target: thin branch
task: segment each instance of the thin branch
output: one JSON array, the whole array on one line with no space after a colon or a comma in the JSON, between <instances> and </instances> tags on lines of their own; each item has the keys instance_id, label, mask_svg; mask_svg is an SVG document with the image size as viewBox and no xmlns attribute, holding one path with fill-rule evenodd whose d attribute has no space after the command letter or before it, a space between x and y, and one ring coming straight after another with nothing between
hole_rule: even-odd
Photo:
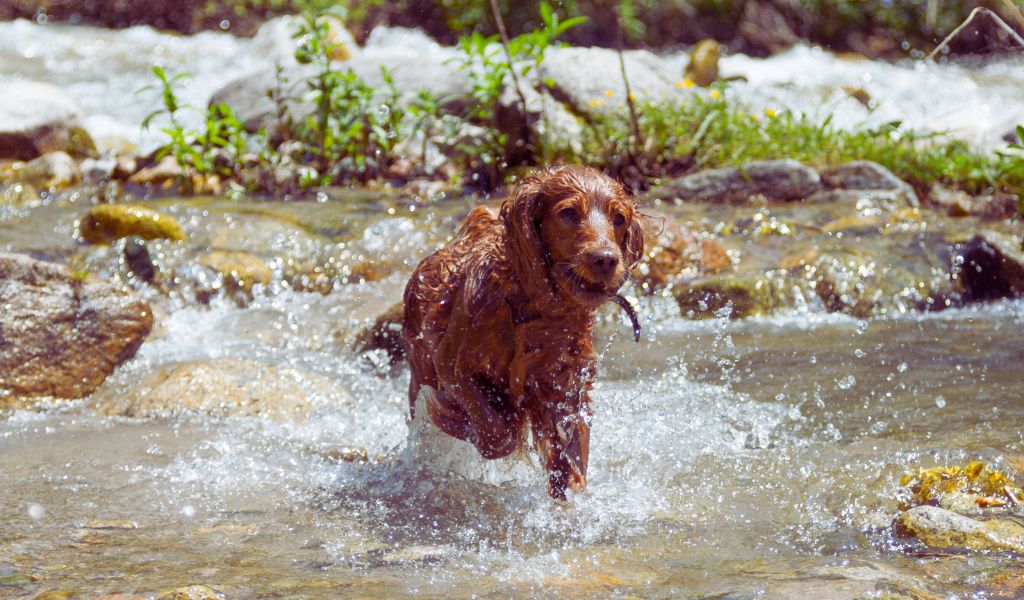
<instances>
[{"instance_id":1,"label":"thin branch","mask_svg":"<svg viewBox=\"0 0 1024 600\"><path fill-rule=\"evenodd\" d=\"M520 85L519 79L516 72L510 47L510 40L505 25L498 8L496 0L490 0L490 5L502 42L502 43L515 89L522 106L523 122L523 131L528 131L527 121L528 117L527 106L527 101Z\"/></svg>"},{"instance_id":2,"label":"thin branch","mask_svg":"<svg viewBox=\"0 0 1024 600\"><path fill-rule=\"evenodd\" d=\"M1024 39L1019 34L994 12L984 7L976 7L969 15L966 20L951 32L924 60L930 60L939 52L968 25L969 25L978 14L987 14L1019 44L1024 48Z\"/></svg>"}]
</instances>

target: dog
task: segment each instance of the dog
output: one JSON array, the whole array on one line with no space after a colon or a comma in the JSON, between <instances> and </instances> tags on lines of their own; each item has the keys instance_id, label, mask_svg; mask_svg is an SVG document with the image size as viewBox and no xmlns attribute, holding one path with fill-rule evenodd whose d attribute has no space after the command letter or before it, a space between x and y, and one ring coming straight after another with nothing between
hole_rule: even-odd
<instances>
[{"instance_id":1,"label":"dog","mask_svg":"<svg viewBox=\"0 0 1024 600\"><path fill-rule=\"evenodd\" d=\"M609 299L621 305L633 322L634 334L639 340L639 326L631 306L617 293L644 252L641 217L624 186L602 173L588 167L558 166L546 168L524 179L502 205L499 213L479 206L468 215L455 239L419 263L405 289L402 336L411 370L409 394L411 415L424 385L434 389L426 404L431 421L443 432L472 444L484 459L499 459L527 446L530 434L547 472L549 496L564 501L567 488L579 493L586 489L591 414L589 393L596 375L593 330L596 310Z\"/></svg>"}]
</instances>

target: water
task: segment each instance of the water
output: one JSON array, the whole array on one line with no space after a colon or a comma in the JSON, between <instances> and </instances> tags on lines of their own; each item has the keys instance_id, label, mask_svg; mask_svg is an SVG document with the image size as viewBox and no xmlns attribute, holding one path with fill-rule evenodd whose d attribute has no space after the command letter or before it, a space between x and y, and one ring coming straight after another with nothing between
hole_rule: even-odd
<instances>
[{"instance_id":1,"label":"water","mask_svg":"<svg viewBox=\"0 0 1024 600\"><path fill-rule=\"evenodd\" d=\"M68 93L81 107L85 125L102 149L123 148L127 142L147 151L162 142L158 126L146 132L138 127L147 114L161 106L156 92L137 92L156 81L149 69L156 64L173 73L189 73L178 87L183 102L202 109L216 90L229 81L293 60L292 23L285 18L271 22L252 39L238 39L227 33L208 32L186 37L142 27L113 31L91 27L53 24L43 25L23 20L0 23L0 79L28 79L53 83ZM730 96L750 105L753 111L791 109L822 120L831 115L832 123L842 128L875 127L898 119L910 130L947 133L983 148L1002 147L1003 137L1024 120L1024 107L1019 100L1024 80L1024 55L1010 55L981 65L965 66L906 60L895 64L837 57L818 48L799 46L769 59L734 55L722 58L721 76L745 78L730 85ZM446 59L450 54L407 30L379 28L370 37L367 49L385 63L403 60L403 52L434 52ZM843 86L866 90L873 104L869 109L843 91ZM664 57L681 74L687 59L683 52ZM198 112L183 114L185 124L197 125L202 117Z\"/></svg>"},{"instance_id":2,"label":"water","mask_svg":"<svg viewBox=\"0 0 1024 600\"><path fill-rule=\"evenodd\" d=\"M232 203L165 200L163 206L185 223L192 241L182 253L186 262L211 240L219 220L286 214L306 225L313 255L361 245L396 266L380 280L338 286L329 294L294 292L261 293L245 308L218 296L209 307L149 291L163 317L137 357L112 376L95 396L137 394L139 381L169 364L208 360L253 361L295 374L311 408L300 422L258 417L184 417L144 420L101 416L92 400L53 404L41 411L15 411L0 421L0 595L26 597L43 590L70 589L86 596L119 591L149 593L201 581L234 597L567 596L858 598L890 592L916 597L968 597L1004 571L1020 574L1019 563L1009 556L925 557L891 534L899 476L908 469L983 459L1007 469L1006 459L1024 454L1024 382L1019 378L1024 301L1006 301L954 310L863 320L807 308L751 320L684 321L671 298L643 299L644 337L639 346L615 309L602 314L596 345L602 356L594 406L590 490L562 507L549 500L535 458L484 464L458 442L422 434L410 445L404 367L390 373L349 350L355 332L397 299L415 261L448 236L469 203L449 200L427 211L388 211L404 202L386 197L368 203ZM55 254L78 251L62 242L78 205L54 200L51 204L4 216L0 246ZM105 275L137 286L107 250L92 249L90 261ZM338 458L346 447L364 448L369 461L350 463Z\"/></svg>"}]
</instances>

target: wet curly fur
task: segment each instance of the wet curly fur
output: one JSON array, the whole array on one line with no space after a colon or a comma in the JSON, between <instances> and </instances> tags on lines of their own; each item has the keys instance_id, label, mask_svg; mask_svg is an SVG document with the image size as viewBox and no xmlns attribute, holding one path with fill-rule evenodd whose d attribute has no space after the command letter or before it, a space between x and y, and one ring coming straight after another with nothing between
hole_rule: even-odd
<instances>
[{"instance_id":1,"label":"wet curly fur","mask_svg":"<svg viewBox=\"0 0 1024 600\"><path fill-rule=\"evenodd\" d=\"M482 206L470 212L455 240L420 262L405 290L403 338L412 373L409 394L411 411L423 385L435 389L426 406L432 422L444 432L473 444L484 459L507 456L529 442L528 431L546 466L550 496L564 499L566 488L581 491L586 488L590 422L589 392L594 381L596 356L592 341L595 312L600 305L614 296L644 252L641 219L623 186L591 168L562 166L545 169L523 180L497 213Z\"/></svg>"}]
</instances>

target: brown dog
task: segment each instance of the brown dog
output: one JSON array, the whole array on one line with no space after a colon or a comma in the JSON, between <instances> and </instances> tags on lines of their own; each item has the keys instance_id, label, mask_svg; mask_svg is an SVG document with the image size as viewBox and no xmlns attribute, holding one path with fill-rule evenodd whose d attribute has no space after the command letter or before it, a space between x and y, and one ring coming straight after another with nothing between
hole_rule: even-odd
<instances>
[{"instance_id":1,"label":"brown dog","mask_svg":"<svg viewBox=\"0 0 1024 600\"><path fill-rule=\"evenodd\" d=\"M589 443L589 391L595 377L596 353L591 342L595 313L601 304L613 298L635 318L617 292L643 253L642 223L624 187L595 169L577 167L553 167L526 178L503 204L499 215L482 206L471 211L455 240L420 263L406 287L403 338L411 367L410 404L413 411L422 385L436 390L427 405L430 418L445 433L473 444L485 459L507 456L525 443L528 424L548 472L549 495L562 500L566 489L585 490Z\"/></svg>"}]
</instances>

